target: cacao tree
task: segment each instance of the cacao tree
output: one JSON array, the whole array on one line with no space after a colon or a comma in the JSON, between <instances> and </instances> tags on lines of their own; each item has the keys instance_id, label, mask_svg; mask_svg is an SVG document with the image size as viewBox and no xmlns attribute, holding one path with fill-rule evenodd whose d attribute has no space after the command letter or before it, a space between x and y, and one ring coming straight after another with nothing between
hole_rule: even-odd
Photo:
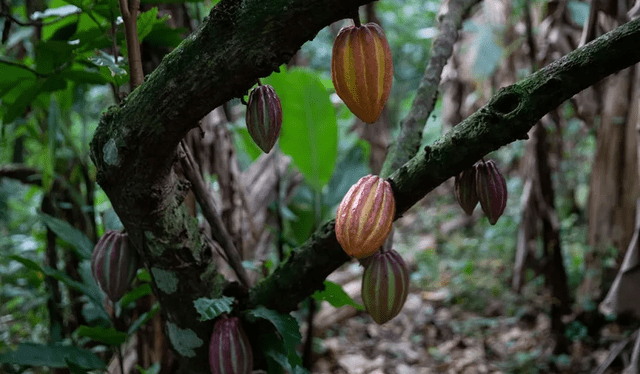
<instances>
[{"instance_id":1,"label":"cacao tree","mask_svg":"<svg viewBox=\"0 0 640 374\"><path fill-rule=\"evenodd\" d=\"M212 9L203 24L163 58L157 67L142 79L137 69L141 57L132 52L138 50L131 35L136 34L138 4L134 1L121 7L123 21L127 29L127 43L133 90L116 105L106 108L90 146L91 158L97 169L97 181L109 198L145 268L150 276L153 293L159 302L164 334L178 362L178 373L206 373L210 371L210 346L221 347L210 340L214 331L214 321L203 317L211 308L243 315L254 330L244 329L257 358L262 337L278 335L273 327L260 321L277 319L273 313L286 314L298 308L301 302L323 287L326 276L350 259L337 240L334 220L325 221L269 275L253 284L242 268L238 242L229 234L215 205L201 187L189 149L182 140L204 117L230 100L244 97L256 83L288 63L305 42L314 38L322 28L342 19L354 17L359 7L371 2L363 0L287 1L246 1L222 0ZM380 174L388 185L395 201L395 220L437 186L469 169L487 154L507 144L527 138L529 130L545 115L576 94L604 78L640 61L640 18L626 23L588 44L550 63L517 83L500 88L488 103L429 146L420 148L423 128L433 108L443 67L450 56L463 17L477 1L473 0L449 0L438 17L439 34L434 40L431 55L408 115L400 121L400 131L392 143ZM224 252L240 283L225 278L214 260L208 235L200 230L187 194L191 189L211 227L211 237ZM504 195L494 209L487 196L479 196L482 207L494 224L504 209ZM492 183L504 187L502 175ZM235 328L239 320L231 317Z\"/></svg>"}]
</instances>

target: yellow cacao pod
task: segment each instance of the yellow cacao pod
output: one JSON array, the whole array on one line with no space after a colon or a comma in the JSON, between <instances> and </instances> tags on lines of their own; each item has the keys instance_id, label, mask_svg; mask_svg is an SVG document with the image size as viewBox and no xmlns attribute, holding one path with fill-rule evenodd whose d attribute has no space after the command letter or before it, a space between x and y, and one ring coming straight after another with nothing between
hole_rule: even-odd
<instances>
[{"instance_id":1,"label":"yellow cacao pod","mask_svg":"<svg viewBox=\"0 0 640 374\"><path fill-rule=\"evenodd\" d=\"M391 230L395 214L395 201L390 183L384 179L373 175L367 175L354 184L347 193L338 207L335 228L336 236L344 251L352 257L359 258L367 257L374 253L383 245Z\"/></svg>"},{"instance_id":2,"label":"yellow cacao pod","mask_svg":"<svg viewBox=\"0 0 640 374\"><path fill-rule=\"evenodd\" d=\"M335 39L333 46L331 68L333 84L337 94L357 117L368 123L372 123L377 120L389 96L393 80L393 64L391 51L384 32L380 26L374 23L369 23L361 26L350 26L342 28Z\"/></svg>"}]
</instances>

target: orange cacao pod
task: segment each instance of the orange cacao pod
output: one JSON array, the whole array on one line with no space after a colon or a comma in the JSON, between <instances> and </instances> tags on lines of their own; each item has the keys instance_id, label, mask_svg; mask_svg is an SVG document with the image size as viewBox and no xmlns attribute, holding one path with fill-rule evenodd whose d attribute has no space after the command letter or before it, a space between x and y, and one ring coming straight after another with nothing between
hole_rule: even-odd
<instances>
[{"instance_id":1,"label":"orange cacao pod","mask_svg":"<svg viewBox=\"0 0 640 374\"><path fill-rule=\"evenodd\" d=\"M344 251L349 255L356 258L366 257L377 251L384 243L391 230L395 214L395 201L391 185L384 179L374 175L367 175L354 184L347 193L338 207L335 228L336 236Z\"/></svg>"},{"instance_id":2,"label":"orange cacao pod","mask_svg":"<svg viewBox=\"0 0 640 374\"><path fill-rule=\"evenodd\" d=\"M365 122L372 123L377 120L389 96L393 80L393 64L391 51L384 32L380 26L374 23L369 23L361 26L350 26L342 28L336 37L333 46L331 66L332 80L337 94L354 114Z\"/></svg>"}]
</instances>

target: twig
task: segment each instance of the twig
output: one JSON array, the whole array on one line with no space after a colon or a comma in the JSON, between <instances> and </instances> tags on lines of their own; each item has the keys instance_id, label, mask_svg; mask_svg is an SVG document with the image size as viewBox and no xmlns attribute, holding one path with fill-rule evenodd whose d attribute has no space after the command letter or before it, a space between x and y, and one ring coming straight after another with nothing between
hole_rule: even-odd
<instances>
[{"instance_id":1,"label":"twig","mask_svg":"<svg viewBox=\"0 0 640 374\"><path fill-rule=\"evenodd\" d=\"M196 172L194 158L182 140L179 146L179 150L183 155L179 158L185 175L192 185L192 189L198 203L203 210L203 214L211 226L214 239L218 242L225 253L228 262L238 277L240 281L245 287L249 287L250 284L248 276L241 262L240 256L229 233L228 233L210 196L199 173Z\"/></svg>"},{"instance_id":2,"label":"twig","mask_svg":"<svg viewBox=\"0 0 640 374\"><path fill-rule=\"evenodd\" d=\"M137 30L137 15L140 4L140 0L119 0L119 5L125 28L125 31L128 55L128 60L130 71L130 87L131 91L143 83L144 79L141 56L140 47Z\"/></svg>"},{"instance_id":3,"label":"twig","mask_svg":"<svg viewBox=\"0 0 640 374\"><path fill-rule=\"evenodd\" d=\"M401 123L401 133L391 146L387 157L383 165L380 175L387 177L415 155L421 143L423 129L436 103L437 93L443 69L447 61L453 53L453 47L457 38L457 31L461 26L463 17L472 6L480 0L452 0L444 2L438 15L439 25L439 32L432 45L430 58L419 85L410 111Z\"/></svg>"}]
</instances>

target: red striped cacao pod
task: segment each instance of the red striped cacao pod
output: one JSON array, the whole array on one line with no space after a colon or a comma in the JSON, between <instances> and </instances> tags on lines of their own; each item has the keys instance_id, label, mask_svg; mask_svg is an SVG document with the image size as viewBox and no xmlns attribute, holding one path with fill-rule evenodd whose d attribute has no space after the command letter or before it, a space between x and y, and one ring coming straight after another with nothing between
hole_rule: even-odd
<instances>
[{"instance_id":1,"label":"red striped cacao pod","mask_svg":"<svg viewBox=\"0 0 640 374\"><path fill-rule=\"evenodd\" d=\"M124 232L109 230L100 239L96 245L92 254L91 263L92 274L99 286L111 301L115 302L124 296L136 275L138 267L138 257L135 249L130 246L128 242L128 235Z\"/></svg>"},{"instance_id":2,"label":"red striped cacao pod","mask_svg":"<svg viewBox=\"0 0 640 374\"><path fill-rule=\"evenodd\" d=\"M212 374L251 374L253 366L253 353L247 336L242 327L241 322L238 317L228 317L224 314L215 323L209 347L209 359L210 369Z\"/></svg>"},{"instance_id":3,"label":"red striped cacao pod","mask_svg":"<svg viewBox=\"0 0 640 374\"><path fill-rule=\"evenodd\" d=\"M246 113L246 125L249 133L254 141L265 153L269 153L275 144L280 134L282 122L282 110L280 100L273 87L269 85L260 85L250 92Z\"/></svg>"},{"instance_id":4,"label":"red striped cacao pod","mask_svg":"<svg viewBox=\"0 0 640 374\"><path fill-rule=\"evenodd\" d=\"M352 257L359 258L367 257L376 251L383 245L391 230L395 214L395 201L391 185L384 179L374 175L367 175L352 186L344 197L338 208L335 226L336 237L345 252Z\"/></svg>"},{"instance_id":5,"label":"red striped cacao pod","mask_svg":"<svg viewBox=\"0 0 640 374\"><path fill-rule=\"evenodd\" d=\"M374 23L370 23L360 26L350 26L342 28L336 37L333 46L331 66L332 79L336 92L350 110L359 118L365 122L372 123L377 120L389 96L393 80L393 63L391 51L384 32L380 26Z\"/></svg>"},{"instance_id":6,"label":"red striped cacao pod","mask_svg":"<svg viewBox=\"0 0 640 374\"><path fill-rule=\"evenodd\" d=\"M409 273L405 263L401 256L394 250L387 251L383 249L374 254L367 263L364 272L362 282L362 298L367 311L377 324L382 324L394 318L401 310L406 300L409 289Z\"/></svg>"},{"instance_id":7,"label":"red striped cacao pod","mask_svg":"<svg viewBox=\"0 0 640 374\"><path fill-rule=\"evenodd\" d=\"M454 188L456 199L461 207L468 215L472 215L473 211L477 205L479 201L476 189L476 171L475 167L472 167L463 171L457 176L455 178L455 183Z\"/></svg>"},{"instance_id":8,"label":"red striped cacao pod","mask_svg":"<svg viewBox=\"0 0 640 374\"><path fill-rule=\"evenodd\" d=\"M506 207L507 197L507 190L506 181L492 159L488 161L480 161L475 165L476 171L476 182L477 194L483 211L489 220L490 224L494 225L503 213Z\"/></svg>"}]
</instances>

